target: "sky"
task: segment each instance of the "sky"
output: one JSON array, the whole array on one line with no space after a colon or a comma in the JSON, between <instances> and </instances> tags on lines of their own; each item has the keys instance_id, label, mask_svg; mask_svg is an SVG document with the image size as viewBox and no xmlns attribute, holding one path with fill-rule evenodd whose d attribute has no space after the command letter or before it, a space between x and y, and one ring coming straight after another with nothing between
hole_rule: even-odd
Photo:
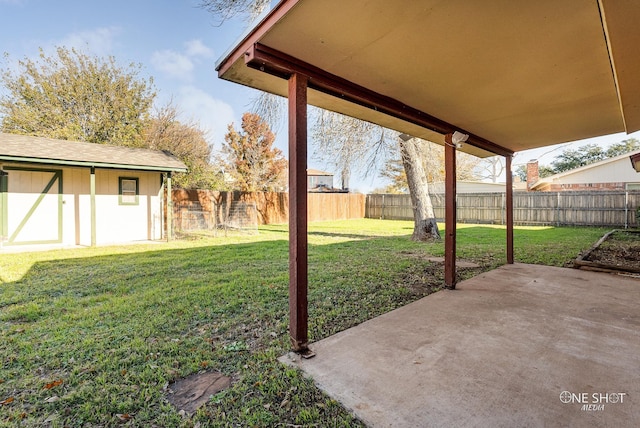
<instances>
[{"instance_id":1,"label":"sky","mask_svg":"<svg viewBox=\"0 0 640 428\"><path fill-rule=\"evenodd\" d=\"M136 63L142 65L141 78L153 77L158 94L156 102L158 107L172 100L181 113L183 121L197 121L203 130L207 130L209 141L216 151L220 148L229 124L233 122L238 129L243 113L249 110L257 91L219 79L215 71L215 64L242 36L248 24L241 20L228 21L222 24L199 6L197 0L0 0L0 53L10 55L0 58L0 68L14 67L17 60L37 57L40 47L49 55L55 52L56 45L76 48L88 54L104 57L113 55L120 66ZM575 147L591 142L607 147L611 144L632 137L640 139L640 132L630 135L620 134L573 144L569 146L561 145L517 153L514 159L514 169L532 159L538 159L541 165L548 165L566 147ZM386 183L377 173L365 176L352 176L351 189L367 192ZM286 129L274 129L277 135L276 146L287 154ZM310 157L308 167L336 173L335 187L339 185L337 178L339 174L328 165L319 163Z\"/></svg>"}]
</instances>

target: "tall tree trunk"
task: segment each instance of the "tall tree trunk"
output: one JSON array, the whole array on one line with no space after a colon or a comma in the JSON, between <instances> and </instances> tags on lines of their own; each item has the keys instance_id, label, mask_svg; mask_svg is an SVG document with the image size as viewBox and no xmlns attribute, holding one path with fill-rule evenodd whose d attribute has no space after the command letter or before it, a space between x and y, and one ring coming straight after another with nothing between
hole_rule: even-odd
<instances>
[{"instance_id":1,"label":"tall tree trunk","mask_svg":"<svg viewBox=\"0 0 640 428\"><path fill-rule=\"evenodd\" d=\"M414 217L414 229L411 240L420 241L438 240L441 238L436 221L432 203L428 190L428 183L427 179L420 155L421 152L415 139L411 138L405 141L401 137L400 142L400 149L402 160L406 175L411 198Z\"/></svg>"},{"instance_id":2,"label":"tall tree trunk","mask_svg":"<svg viewBox=\"0 0 640 428\"><path fill-rule=\"evenodd\" d=\"M343 167L341 171L341 189L344 190L349 190L350 169L348 164L344 166Z\"/></svg>"}]
</instances>

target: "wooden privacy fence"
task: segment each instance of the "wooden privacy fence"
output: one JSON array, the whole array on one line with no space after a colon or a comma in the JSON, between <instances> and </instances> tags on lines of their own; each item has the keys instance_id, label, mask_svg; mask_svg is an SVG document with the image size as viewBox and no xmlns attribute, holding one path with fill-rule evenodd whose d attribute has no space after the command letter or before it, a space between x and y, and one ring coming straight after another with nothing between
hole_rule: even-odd
<instances>
[{"instance_id":1,"label":"wooden privacy fence","mask_svg":"<svg viewBox=\"0 0 640 428\"><path fill-rule=\"evenodd\" d=\"M195 190L173 189L172 194L174 224L183 224L183 217L197 212L199 216L211 218L210 222L217 224L222 222L221 218L225 216L232 205L239 203L255 205L259 224L278 224L287 223L289 198L287 193L265 192L221 192L206 190ZM308 193L308 221L316 221L350 219L364 218L366 197L362 194L338 193Z\"/></svg>"},{"instance_id":2,"label":"wooden privacy fence","mask_svg":"<svg viewBox=\"0 0 640 428\"><path fill-rule=\"evenodd\" d=\"M637 213L640 206L640 191L567 191L563 192L517 192L513 194L514 224L521 225L552 225L638 227ZM476 194L457 194L457 220L462 223L476 223L505 224L505 193L478 193ZM365 217L370 218L413 220L410 195L381 194L367 195ZM437 220L444 220L444 194L436 194L431 196Z\"/></svg>"}]
</instances>

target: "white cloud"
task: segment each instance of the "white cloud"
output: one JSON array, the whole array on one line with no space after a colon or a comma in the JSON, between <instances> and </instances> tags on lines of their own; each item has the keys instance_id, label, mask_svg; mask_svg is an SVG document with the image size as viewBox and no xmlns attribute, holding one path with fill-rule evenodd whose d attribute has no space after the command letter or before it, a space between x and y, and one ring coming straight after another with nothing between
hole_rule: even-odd
<instances>
[{"instance_id":1,"label":"white cloud","mask_svg":"<svg viewBox=\"0 0 640 428\"><path fill-rule=\"evenodd\" d=\"M185 42L186 51L186 55L193 57L201 57L208 58L213 56L213 50L206 46L202 41L198 39L194 39L187 42Z\"/></svg>"},{"instance_id":2,"label":"white cloud","mask_svg":"<svg viewBox=\"0 0 640 428\"><path fill-rule=\"evenodd\" d=\"M171 77L179 79L187 82L192 80L192 73L196 64L202 58L208 58L213 56L213 51L208 47L199 39L194 39L184 43L185 48L184 52L179 52L172 50L167 50L157 51L152 54L151 62L155 68Z\"/></svg>"},{"instance_id":3,"label":"white cloud","mask_svg":"<svg viewBox=\"0 0 640 428\"><path fill-rule=\"evenodd\" d=\"M161 51L157 51L152 54L151 61L152 65L157 69L173 77L186 80L191 80L191 73L194 67L193 63L189 57L174 51L168 50Z\"/></svg>"},{"instance_id":4,"label":"white cloud","mask_svg":"<svg viewBox=\"0 0 640 428\"><path fill-rule=\"evenodd\" d=\"M209 142L214 145L214 150L219 150L226 134L228 125L234 121L234 112L232 107L224 101L215 98L204 91L193 86L184 86L180 90L176 100L176 104L185 121L193 120L199 123L202 129L207 132Z\"/></svg>"},{"instance_id":5,"label":"white cloud","mask_svg":"<svg viewBox=\"0 0 640 428\"><path fill-rule=\"evenodd\" d=\"M104 27L91 30L67 34L61 41L52 42L56 46L64 46L68 48L75 48L83 52L93 54L99 56L111 55L113 48L114 40L121 32L120 28L116 27Z\"/></svg>"},{"instance_id":6,"label":"white cloud","mask_svg":"<svg viewBox=\"0 0 640 428\"><path fill-rule=\"evenodd\" d=\"M45 56L51 58L57 58L56 48L61 47L69 49L75 49L86 55L102 57L112 55L115 42L122 30L118 27L102 27L84 31L69 33L57 39L50 39L42 40L37 38L21 40L22 52L14 56L14 52L9 52L11 55L4 59L4 64L11 71L19 72L22 68L17 62L23 59L28 58L39 63L39 52L41 48ZM8 0L0 0L0 4L7 1Z\"/></svg>"}]
</instances>

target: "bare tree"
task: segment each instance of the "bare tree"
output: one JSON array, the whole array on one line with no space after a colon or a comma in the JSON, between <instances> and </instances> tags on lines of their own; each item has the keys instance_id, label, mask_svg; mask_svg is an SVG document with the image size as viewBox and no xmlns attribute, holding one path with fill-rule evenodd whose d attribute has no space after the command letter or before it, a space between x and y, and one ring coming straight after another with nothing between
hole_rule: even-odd
<instances>
[{"instance_id":1,"label":"bare tree","mask_svg":"<svg viewBox=\"0 0 640 428\"><path fill-rule=\"evenodd\" d=\"M422 156L421 140L402 134L399 138L399 145L412 203L414 218L414 230L412 236L413 240L417 241L440 240L440 235L429 193L429 185L423 164L421 160Z\"/></svg>"},{"instance_id":2,"label":"bare tree","mask_svg":"<svg viewBox=\"0 0 640 428\"><path fill-rule=\"evenodd\" d=\"M427 183L431 184L445 181L444 156L444 149L442 146L432 142L418 139L419 143L418 147L426 177ZM397 157L395 156L386 162L381 172L381 176L385 177L391 180L391 184L386 189L391 193L405 193L409 191L406 173L403 166L402 155L398 149ZM456 180L478 180L479 178L476 171L481 161L478 157L461 152L456 152Z\"/></svg>"},{"instance_id":3,"label":"bare tree","mask_svg":"<svg viewBox=\"0 0 640 428\"><path fill-rule=\"evenodd\" d=\"M252 99L251 104L250 111L260 116L271 128L275 132L283 127L283 122L287 117L287 99L281 96L261 91L260 91L256 97Z\"/></svg>"},{"instance_id":4,"label":"bare tree","mask_svg":"<svg viewBox=\"0 0 640 428\"><path fill-rule=\"evenodd\" d=\"M430 183L443 182L445 179L445 161L444 146L425 140L420 140L420 152L426 173L427 181ZM478 157L461 152L456 151L456 180L478 180L476 170L480 161Z\"/></svg>"},{"instance_id":5,"label":"bare tree","mask_svg":"<svg viewBox=\"0 0 640 428\"><path fill-rule=\"evenodd\" d=\"M493 156L484 159L480 162L479 166L481 178L486 179L490 179L494 183L496 183L498 179L505 170L505 167L502 156Z\"/></svg>"},{"instance_id":6,"label":"bare tree","mask_svg":"<svg viewBox=\"0 0 640 428\"><path fill-rule=\"evenodd\" d=\"M370 171L377 170L376 164L383 158L391 145L389 137L393 132L377 125L330 111L317 109L314 115L314 124L312 130L312 138L316 147L313 155L315 159L331 165L340 172L343 189L348 189L351 171L365 168Z\"/></svg>"},{"instance_id":7,"label":"bare tree","mask_svg":"<svg viewBox=\"0 0 640 428\"><path fill-rule=\"evenodd\" d=\"M201 8L202 8L220 20L219 25L223 24L226 21L238 16L250 21L255 20L265 10L270 6L271 0L201 0L199 4Z\"/></svg>"},{"instance_id":8,"label":"bare tree","mask_svg":"<svg viewBox=\"0 0 640 428\"><path fill-rule=\"evenodd\" d=\"M439 233L428 188L429 179L444 176L444 151L442 147L426 141L408 137L408 141L399 140L395 132L374 124L326 110L316 109L311 116L313 124L311 133L316 147L313 157L331 164L341 172L343 186L347 183L352 169L364 168L372 172L379 169L377 165L387 159L391 151L399 147L403 165L406 175L414 209L414 232L411 239L418 241L440 239ZM272 121L280 121L284 111L284 98L262 93L254 103L254 108L260 109L258 114L270 117ZM462 154L472 162L471 156ZM265 107L269 111L262 111Z\"/></svg>"},{"instance_id":9,"label":"bare tree","mask_svg":"<svg viewBox=\"0 0 640 428\"><path fill-rule=\"evenodd\" d=\"M189 188L219 188L223 183L211 164L210 159L212 152L211 146L206 139L206 133L194 122L182 122L178 119L179 111L170 101L169 103L157 109L152 116L146 123L142 133L143 146L155 150L167 150L184 162L188 168L188 172L175 174L173 183L176 187Z\"/></svg>"}]
</instances>

